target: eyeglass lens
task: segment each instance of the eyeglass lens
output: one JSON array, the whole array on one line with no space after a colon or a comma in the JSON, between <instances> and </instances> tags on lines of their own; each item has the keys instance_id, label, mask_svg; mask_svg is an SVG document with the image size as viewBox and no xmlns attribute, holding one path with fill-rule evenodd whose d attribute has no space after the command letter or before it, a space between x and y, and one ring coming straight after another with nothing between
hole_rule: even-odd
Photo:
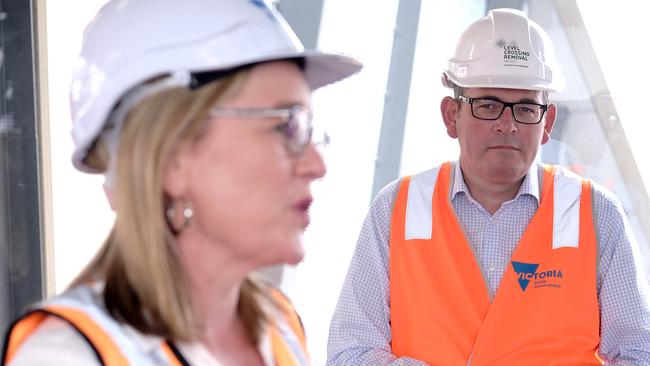
<instances>
[{"instance_id":1,"label":"eyeglass lens","mask_svg":"<svg viewBox=\"0 0 650 366\"><path fill-rule=\"evenodd\" d=\"M310 140L312 127L311 126L311 117L308 112L301 108L292 108L289 116L288 143L289 151L293 154L297 155L303 152Z\"/></svg>"}]
</instances>

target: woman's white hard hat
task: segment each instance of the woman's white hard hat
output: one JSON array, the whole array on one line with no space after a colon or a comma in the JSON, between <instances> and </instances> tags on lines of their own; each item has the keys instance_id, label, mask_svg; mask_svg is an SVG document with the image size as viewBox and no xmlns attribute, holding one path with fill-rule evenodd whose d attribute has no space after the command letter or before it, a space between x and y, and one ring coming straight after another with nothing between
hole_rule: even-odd
<instances>
[{"instance_id":1,"label":"woman's white hard hat","mask_svg":"<svg viewBox=\"0 0 650 366\"><path fill-rule=\"evenodd\" d=\"M74 166L83 172L96 172L83 163L86 154L103 129L113 108L129 90L157 76L173 74L177 86L188 86L193 73L226 70L266 61L300 58L304 60L304 73L309 86L313 89L341 80L359 71L362 64L350 57L304 49L297 37L275 9L262 0L112 0L105 5L86 29L81 52L73 77L70 96L73 125L72 136L76 146L72 158Z\"/></svg>"},{"instance_id":2,"label":"woman's white hard hat","mask_svg":"<svg viewBox=\"0 0 650 366\"><path fill-rule=\"evenodd\" d=\"M524 12L512 9L497 9L489 11L486 16L471 24L459 38L454 57L449 60L448 67L442 72L443 86L452 87L450 81L461 87L482 87L536 90L555 92L560 90L564 84L561 70L557 62L552 42L546 32L536 23L529 19Z\"/></svg>"}]
</instances>

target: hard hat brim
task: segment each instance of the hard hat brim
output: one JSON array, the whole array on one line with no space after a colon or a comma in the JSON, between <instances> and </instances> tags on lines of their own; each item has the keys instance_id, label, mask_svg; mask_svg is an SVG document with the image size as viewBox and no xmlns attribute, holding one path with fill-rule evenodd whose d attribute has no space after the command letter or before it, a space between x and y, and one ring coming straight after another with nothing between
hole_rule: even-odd
<instances>
[{"instance_id":1,"label":"hard hat brim","mask_svg":"<svg viewBox=\"0 0 650 366\"><path fill-rule=\"evenodd\" d=\"M218 68L210 68L209 66L199 69L194 69L190 72L201 72L218 71L239 68L243 65L253 65L268 62L279 61L293 59L303 59L305 62L304 74L311 91L319 88L342 80L358 72L362 69L362 64L357 60L349 56L312 50L303 50L301 51L290 51L283 53L277 53L263 57L246 60L238 60L237 64L229 65L220 64Z\"/></svg>"},{"instance_id":2,"label":"hard hat brim","mask_svg":"<svg viewBox=\"0 0 650 366\"><path fill-rule=\"evenodd\" d=\"M553 81L534 78L529 78L518 76L511 76L499 75L489 76L485 75L462 78L456 78L449 72L446 71L442 73L454 84L464 88L495 88L512 89L531 90L551 92L558 92L562 90L563 86L563 79L557 76ZM443 80L443 86L449 87L449 85Z\"/></svg>"},{"instance_id":3,"label":"hard hat brim","mask_svg":"<svg viewBox=\"0 0 650 366\"><path fill-rule=\"evenodd\" d=\"M340 81L360 71L363 65L354 58L343 55L326 53L315 51L304 51L302 54L306 62L305 67L305 77L312 90Z\"/></svg>"}]
</instances>

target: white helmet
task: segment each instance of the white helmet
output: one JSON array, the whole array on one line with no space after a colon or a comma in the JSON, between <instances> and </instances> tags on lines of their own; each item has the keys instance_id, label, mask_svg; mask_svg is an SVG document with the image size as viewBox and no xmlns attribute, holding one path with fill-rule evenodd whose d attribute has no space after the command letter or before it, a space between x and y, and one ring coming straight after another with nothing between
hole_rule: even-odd
<instances>
[{"instance_id":1,"label":"white helmet","mask_svg":"<svg viewBox=\"0 0 650 366\"><path fill-rule=\"evenodd\" d=\"M449 60L448 68L442 71L443 85L451 87L450 81L461 87L481 87L506 88L551 91L559 91L564 83L560 68L557 63L552 43L545 31L536 23L527 18L525 13L512 9L496 9L490 11L487 16L471 24L460 37L454 57Z\"/></svg>"},{"instance_id":2,"label":"white helmet","mask_svg":"<svg viewBox=\"0 0 650 366\"><path fill-rule=\"evenodd\" d=\"M110 0L100 11L85 31L83 44L77 67L74 73L70 95L73 124L72 136L76 146L72 159L75 167L84 172L97 172L83 163L86 154L104 127L110 113L120 99L131 89L156 76L171 74L175 75L167 86L188 86L192 73L225 70L260 62L296 58L305 59L305 77L312 90L340 80L360 71L362 65L351 57L305 50L291 29L273 7L260 0Z\"/></svg>"}]
</instances>

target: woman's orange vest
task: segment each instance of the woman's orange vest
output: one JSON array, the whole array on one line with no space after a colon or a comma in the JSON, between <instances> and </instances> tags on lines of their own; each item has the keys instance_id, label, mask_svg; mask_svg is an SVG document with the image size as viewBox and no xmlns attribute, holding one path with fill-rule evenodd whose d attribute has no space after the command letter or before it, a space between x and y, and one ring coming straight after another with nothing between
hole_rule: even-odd
<instances>
[{"instance_id":1,"label":"woman's orange vest","mask_svg":"<svg viewBox=\"0 0 650 366\"><path fill-rule=\"evenodd\" d=\"M528 226L511 258L495 296L492 300L482 270L451 205L450 196L452 165L446 162L438 169L429 207L424 207L430 218L429 237L415 238L407 232L407 221L415 216L409 209L409 198L416 200L423 198L422 190L414 192L408 188L414 176L404 178L398 191L391 220L390 239L390 294L392 350L397 357L406 356L425 361L431 365L536 365L602 365L597 353L600 341L599 330L600 321L596 285L597 245L593 221L590 183L550 166L544 166L540 206ZM564 240L559 233L575 231L575 244ZM570 227L572 211L580 220ZM563 197L558 203L554 212L554 198ZM573 184L575 195L567 194ZM565 207L561 213L557 207Z\"/></svg>"},{"instance_id":2,"label":"woman's orange vest","mask_svg":"<svg viewBox=\"0 0 650 366\"><path fill-rule=\"evenodd\" d=\"M120 329L116 322L100 315L103 310L90 302L83 300L94 296L89 288L84 285L75 292L82 292L82 296L75 298L75 305L71 305L65 294L28 313L16 321L9 331L4 347L2 365L9 364L19 347L39 326L44 319L49 316L54 316L66 321L83 335L97 355L101 364L113 366L125 366L138 364L138 358L143 356L119 346L119 344L125 345L129 341L119 334L113 334L115 329ZM300 319L290 303L284 296L277 291L273 290L273 296L285 317L283 324L277 324L272 321L268 329L274 360L276 366L302 366L308 364L305 337ZM161 343L160 351L170 366L184 366L188 364L171 341ZM286 341L290 338L298 340L298 344L291 344ZM286 333L292 334L289 338Z\"/></svg>"}]
</instances>

